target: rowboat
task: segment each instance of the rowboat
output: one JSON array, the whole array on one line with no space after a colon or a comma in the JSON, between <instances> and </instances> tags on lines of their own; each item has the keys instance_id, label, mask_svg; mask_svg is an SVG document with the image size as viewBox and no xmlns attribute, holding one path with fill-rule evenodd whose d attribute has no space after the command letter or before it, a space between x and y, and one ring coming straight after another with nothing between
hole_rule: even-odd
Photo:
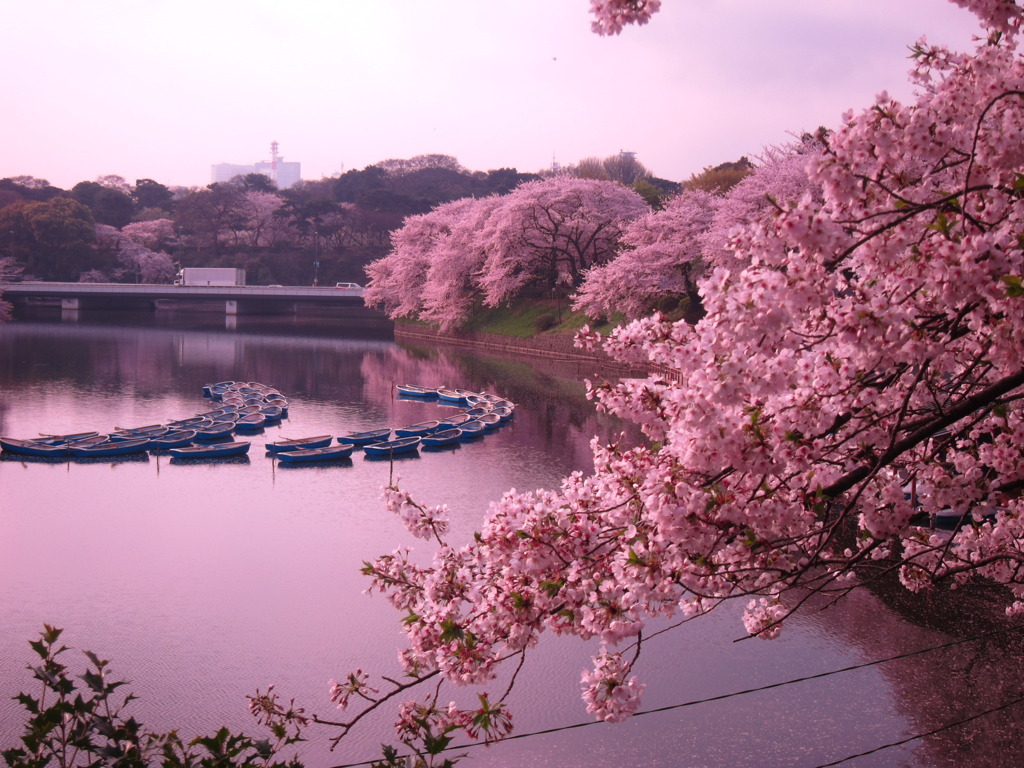
<instances>
[{"instance_id":1,"label":"rowboat","mask_svg":"<svg viewBox=\"0 0 1024 768\"><path fill-rule=\"evenodd\" d=\"M460 427L451 429L441 430L422 437L422 445L425 447L439 447L457 444L462 433Z\"/></svg>"},{"instance_id":2,"label":"rowboat","mask_svg":"<svg viewBox=\"0 0 1024 768\"><path fill-rule=\"evenodd\" d=\"M316 449L330 446L334 436L328 435L312 437L289 439L282 440L265 444L265 449L272 453L289 452L297 450Z\"/></svg>"},{"instance_id":3,"label":"rowboat","mask_svg":"<svg viewBox=\"0 0 1024 768\"><path fill-rule=\"evenodd\" d=\"M196 430L195 441L211 441L230 436L234 430L234 423L220 423L207 427Z\"/></svg>"},{"instance_id":4,"label":"rowboat","mask_svg":"<svg viewBox=\"0 0 1024 768\"><path fill-rule=\"evenodd\" d=\"M280 461L290 463L328 461L348 458L355 448L351 443L325 447L278 452L275 457Z\"/></svg>"},{"instance_id":5,"label":"rowboat","mask_svg":"<svg viewBox=\"0 0 1024 768\"><path fill-rule=\"evenodd\" d=\"M439 393L439 388L430 388L413 385L395 385L400 394L410 397L429 399L437 398Z\"/></svg>"},{"instance_id":6,"label":"rowboat","mask_svg":"<svg viewBox=\"0 0 1024 768\"><path fill-rule=\"evenodd\" d=\"M437 395L440 400L451 403L466 404L468 396L476 393L461 389L439 389Z\"/></svg>"},{"instance_id":7,"label":"rowboat","mask_svg":"<svg viewBox=\"0 0 1024 768\"><path fill-rule=\"evenodd\" d=\"M150 438L146 437L141 438L112 441L89 445L72 444L67 448L71 456L79 458L118 456L144 452L149 448Z\"/></svg>"},{"instance_id":8,"label":"rowboat","mask_svg":"<svg viewBox=\"0 0 1024 768\"><path fill-rule=\"evenodd\" d=\"M183 419L168 421L167 424L170 428L175 429L187 427L193 427L204 422L206 418L200 414L195 416Z\"/></svg>"},{"instance_id":9,"label":"rowboat","mask_svg":"<svg viewBox=\"0 0 1024 768\"><path fill-rule=\"evenodd\" d=\"M168 449L171 456L175 458L195 459L227 457L244 455L249 451L250 443L245 441L203 445L194 445Z\"/></svg>"},{"instance_id":10,"label":"rowboat","mask_svg":"<svg viewBox=\"0 0 1024 768\"><path fill-rule=\"evenodd\" d=\"M477 418L478 421L484 424L485 429L490 430L494 429L501 425L501 419L499 415L492 413L486 413Z\"/></svg>"},{"instance_id":11,"label":"rowboat","mask_svg":"<svg viewBox=\"0 0 1024 768\"><path fill-rule=\"evenodd\" d=\"M67 447L81 447L95 445L102 443L110 442L110 436L108 435L97 434L90 437L79 439L69 443L63 444Z\"/></svg>"},{"instance_id":12,"label":"rowboat","mask_svg":"<svg viewBox=\"0 0 1024 768\"><path fill-rule=\"evenodd\" d=\"M268 423L279 421L284 417L284 409L279 406L273 405L263 405L260 411Z\"/></svg>"},{"instance_id":13,"label":"rowboat","mask_svg":"<svg viewBox=\"0 0 1024 768\"><path fill-rule=\"evenodd\" d=\"M409 437L401 437L395 440L368 444L364 446L364 452L369 456L386 456L400 453L411 452L417 450L422 438L418 436L411 436Z\"/></svg>"},{"instance_id":14,"label":"rowboat","mask_svg":"<svg viewBox=\"0 0 1024 768\"><path fill-rule=\"evenodd\" d=\"M490 412L500 417L498 418L503 422L510 420L514 414L514 410L506 406L497 406Z\"/></svg>"},{"instance_id":15,"label":"rowboat","mask_svg":"<svg viewBox=\"0 0 1024 768\"><path fill-rule=\"evenodd\" d=\"M470 439L483 436L486 430L484 423L478 420L472 420L459 426L460 432L460 440Z\"/></svg>"},{"instance_id":16,"label":"rowboat","mask_svg":"<svg viewBox=\"0 0 1024 768\"><path fill-rule=\"evenodd\" d=\"M454 428L475 418L464 412L459 412L440 419L441 428L444 429Z\"/></svg>"},{"instance_id":17,"label":"rowboat","mask_svg":"<svg viewBox=\"0 0 1024 768\"><path fill-rule=\"evenodd\" d=\"M129 429L119 428L115 431L110 433L109 437L110 441L114 442L129 441L141 438L146 438L150 439L164 435L171 431L169 427L161 425L153 425L155 426Z\"/></svg>"},{"instance_id":18,"label":"rowboat","mask_svg":"<svg viewBox=\"0 0 1024 768\"><path fill-rule=\"evenodd\" d=\"M94 436L98 434L95 430L90 432L86 432L58 435L40 433L40 437L34 440L36 442L49 444L51 445L62 444Z\"/></svg>"},{"instance_id":19,"label":"rowboat","mask_svg":"<svg viewBox=\"0 0 1024 768\"><path fill-rule=\"evenodd\" d=\"M387 440L391 433L390 427L376 430L360 432L354 432L338 437L338 443L350 443L358 446Z\"/></svg>"},{"instance_id":20,"label":"rowboat","mask_svg":"<svg viewBox=\"0 0 1024 768\"><path fill-rule=\"evenodd\" d=\"M188 445L196 438L197 430L192 429L169 432L166 434L150 440L150 449L155 449L160 450L185 446Z\"/></svg>"},{"instance_id":21,"label":"rowboat","mask_svg":"<svg viewBox=\"0 0 1024 768\"><path fill-rule=\"evenodd\" d=\"M257 410L256 412L246 414L239 418L234 424L235 430L240 432L261 430L265 425L267 420L265 416Z\"/></svg>"},{"instance_id":22,"label":"rowboat","mask_svg":"<svg viewBox=\"0 0 1024 768\"><path fill-rule=\"evenodd\" d=\"M66 443L56 444L51 444L34 440L28 440L0 437L0 449L7 453L31 456L37 456L60 457L68 455Z\"/></svg>"},{"instance_id":23,"label":"rowboat","mask_svg":"<svg viewBox=\"0 0 1024 768\"><path fill-rule=\"evenodd\" d=\"M441 429L441 423L437 420L422 422L394 429L396 437L407 437L422 436Z\"/></svg>"},{"instance_id":24,"label":"rowboat","mask_svg":"<svg viewBox=\"0 0 1024 768\"><path fill-rule=\"evenodd\" d=\"M140 427L129 428L118 426L115 427L115 433L121 434L130 433L145 433L156 432L167 429L166 425L158 424L153 424Z\"/></svg>"}]
</instances>

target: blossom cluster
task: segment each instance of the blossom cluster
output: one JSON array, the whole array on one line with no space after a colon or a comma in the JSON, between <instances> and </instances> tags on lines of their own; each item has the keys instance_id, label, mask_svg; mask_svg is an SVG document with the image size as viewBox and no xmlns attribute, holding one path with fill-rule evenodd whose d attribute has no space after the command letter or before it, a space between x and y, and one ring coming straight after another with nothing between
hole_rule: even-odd
<instances>
[{"instance_id":1,"label":"blossom cluster","mask_svg":"<svg viewBox=\"0 0 1024 768\"><path fill-rule=\"evenodd\" d=\"M808 188L730 232L727 245L735 262L715 264L697 285L706 315L693 326L654 314L623 325L604 338L581 336L621 360L651 366L652 376L589 386L598 408L639 424L649 441L639 445L592 443L594 471L567 476L558 489L506 493L491 509L478 534L462 547L440 546L429 566L413 566L403 550L366 565L374 586L407 612L405 662L410 673L474 685L491 682L503 661L525 658L545 631L596 640L600 647L583 681L588 710L611 721L635 712L643 688L633 673L650 619L697 617L729 599L745 601L744 625L750 634L773 638L810 590L841 596L857 584L856 576L898 569L910 591L987 579L1007 586L1016 599L1008 611L1024 613L1024 184L1024 61L1012 31L1020 15L1015 3L977 3L1005 34L991 34L969 55L920 46L914 74L920 94L907 105L882 92L869 109L849 114L802 167ZM940 535L926 521L953 513L960 519L957 530ZM416 505L392 488L391 506Z\"/></svg>"},{"instance_id":2,"label":"blossom cluster","mask_svg":"<svg viewBox=\"0 0 1024 768\"><path fill-rule=\"evenodd\" d=\"M423 506L413 501L409 494L401 490L397 485L393 484L384 488L382 495L385 507L388 511L398 515L409 532L419 538L427 539L438 538L446 533L449 527L449 513L447 505Z\"/></svg>"},{"instance_id":3,"label":"blossom cluster","mask_svg":"<svg viewBox=\"0 0 1024 768\"><path fill-rule=\"evenodd\" d=\"M591 6L594 19L592 23L592 29L596 34L607 35L619 34L626 25L634 23L640 25L646 24L652 15L660 9L661 0L591 0Z\"/></svg>"},{"instance_id":4,"label":"blossom cluster","mask_svg":"<svg viewBox=\"0 0 1024 768\"><path fill-rule=\"evenodd\" d=\"M416 317L448 330L463 324L478 301L493 307L513 298L529 287L568 296L583 280L588 270L610 260L615 254L619 238L626 223L650 210L638 193L616 182L574 178L565 175L521 185L507 195L460 199L437 207L431 212L409 217L392 237L393 247L389 255L367 266L370 281L363 296L368 305L381 307L392 317Z\"/></svg>"}]
</instances>

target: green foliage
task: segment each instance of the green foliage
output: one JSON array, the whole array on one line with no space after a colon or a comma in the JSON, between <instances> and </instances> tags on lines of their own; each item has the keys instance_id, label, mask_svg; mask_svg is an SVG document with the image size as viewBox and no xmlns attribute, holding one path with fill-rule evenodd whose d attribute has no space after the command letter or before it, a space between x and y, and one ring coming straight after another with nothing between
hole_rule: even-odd
<instances>
[{"instance_id":1,"label":"green foliage","mask_svg":"<svg viewBox=\"0 0 1024 768\"><path fill-rule=\"evenodd\" d=\"M741 157L738 161L724 163L714 167L707 167L699 173L693 175L684 184L685 188L701 190L715 194L723 194L753 172L755 166L745 157Z\"/></svg>"},{"instance_id":2,"label":"green foliage","mask_svg":"<svg viewBox=\"0 0 1024 768\"><path fill-rule=\"evenodd\" d=\"M109 678L109 662L88 651L84 652L89 667L76 679L61 657L70 649L58 643L63 630L45 624L40 639L29 642L40 663L27 667L41 686L38 697L24 692L15 697L28 714L19 745L0 751L8 768L146 768L153 765L163 768L302 768L296 757L281 762L276 755L282 748L301 741L300 728L308 722L300 710L282 707L272 692L250 698L250 709L271 731L276 741L259 741L221 728L214 735L185 742L174 731L159 734L150 731L124 711L135 696L121 691L126 682Z\"/></svg>"},{"instance_id":3,"label":"green foliage","mask_svg":"<svg viewBox=\"0 0 1024 768\"><path fill-rule=\"evenodd\" d=\"M543 332L552 329L558 324L558 320L555 314L549 312L538 315L535 321L535 325L537 332Z\"/></svg>"},{"instance_id":4,"label":"green foliage","mask_svg":"<svg viewBox=\"0 0 1024 768\"><path fill-rule=\"evenodd\" d=\"M642 178L637 180L632 184L632 188L655 210L662 210L667 196L665 192L657 187L646 178Z\"/></svg>"}]
</instances>

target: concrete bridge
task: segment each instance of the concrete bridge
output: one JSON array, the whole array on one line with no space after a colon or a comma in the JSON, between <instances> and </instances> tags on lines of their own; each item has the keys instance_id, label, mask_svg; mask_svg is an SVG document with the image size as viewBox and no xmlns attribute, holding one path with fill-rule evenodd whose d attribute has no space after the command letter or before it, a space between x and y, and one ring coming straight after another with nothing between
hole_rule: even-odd
<instances>
[{"instance_id":1,"label":"concrete bridge","mask_svg":"<svg viewBox=\"0 0 1024 768\"><path fill-rule=\"evenodd\" d=\"M96 309L179 308L198 307L223 310L225 314L296 314L306 309L333 308L375 315L383 314L365 307L362 288L309 287L297 286L179 286L159 284L73 283L45 282L0 283L0 295L16 306L39 304L59 305L62 310Z\"/></svg>"}]
</instances>

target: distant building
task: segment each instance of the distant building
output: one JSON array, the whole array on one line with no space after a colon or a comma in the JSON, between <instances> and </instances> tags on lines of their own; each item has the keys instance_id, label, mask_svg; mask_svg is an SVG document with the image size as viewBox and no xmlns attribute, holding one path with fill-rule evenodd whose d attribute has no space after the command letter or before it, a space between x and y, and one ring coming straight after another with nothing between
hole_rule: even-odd
<instances>
[{"instance_id":1,"label":"distant building","mask_svg":"<svg viewBox=\"0 0 1024 768\"><path fill-rule=\"evenodd\" d=\"M277 184L278 189L287 189L301 180L301 162L286 162L277 154L278 144L275 140L271 145L272 160L259 162L249 165L242 165L227 163L215 164L211 166L211 179L213 183L229 181L237 176L258 173L265 175Z\"/></svg>"}]
</instances>

